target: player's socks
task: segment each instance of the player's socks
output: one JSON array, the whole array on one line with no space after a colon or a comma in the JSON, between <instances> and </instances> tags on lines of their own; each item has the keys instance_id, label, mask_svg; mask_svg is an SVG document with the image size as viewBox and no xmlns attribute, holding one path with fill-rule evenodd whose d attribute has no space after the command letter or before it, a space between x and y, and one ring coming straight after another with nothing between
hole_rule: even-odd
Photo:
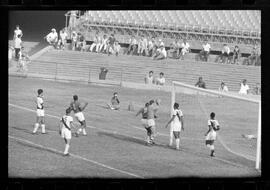
<instances>
[{"instance_id":1,"label":"player's socks","mask_svg":"<svg viewBox=\"0 0 270 190\"><path fill-rule=\"evenodd\" d=\"M45 130L45 124L41 124L41 129L43 134L46 133Z\"/></svg>"},{"instance_id":2,"label":"player's socks","mask_svg":"<svg viewBox=\"0 0 270 190\"><path fill-rule=\"evenodd\" d=\"M180 139L176 139L176 149L179 149L180 147Z\"/></svg>"},{"instance_id":3,"label":"player's socks","mask_svg":"<svg viewBox=\"0 0 270 190\"><path fill-rule=\"evenodd\" d=\"M39 123L35 123L35 124L34 128L33 133L36 133L39 127Z\"/></svg>"},{"instance_id":4,"label":"player's socks","mask_svg":"<svg viewBox=\"0 0 270 190\"><path fill-rule=\"evenodd\" d=\"M83 135L87 135L86 130L85 128L82 129Z\"/></svg>"},{"instance_id":5,"label":"player's socks","mask_svg":"<svg viewBox=\"0 0 270 190\"><path fill-rule=\"evenodd\" d=\"M78 136L82 131L82 129L80 127L77 131Z\"/></svg>"},{"instance_id":6,"label":"player's socks","mask_svg":"<svg viewBox=\"0 0 270 190\"><path fill-rule=\"evenodd\" d=\"M66 144L64 152L64 155L68 154L69 146L71 145L67 144Z\"/></svg>"}]
</instances>

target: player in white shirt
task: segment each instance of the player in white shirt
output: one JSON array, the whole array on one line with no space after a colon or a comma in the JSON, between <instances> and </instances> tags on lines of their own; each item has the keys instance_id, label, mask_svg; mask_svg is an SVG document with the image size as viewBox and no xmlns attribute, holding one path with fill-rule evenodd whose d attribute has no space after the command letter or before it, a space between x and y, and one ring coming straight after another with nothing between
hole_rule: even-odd
<instances>
[{"instance_id":1,"label":"player in white shirt","mask_svg":"<svg viewBox=\"0 0 270 190\"><path fill-rule=\"evenodd\" d=\"M56 47L58 40L58 35L55 29L53 28L50 33L46 36L45 37L47 41L50 45L53 45L56 49Z\"/></svg>"},{"instance_id":2,"label":"player in white shirt","mask_svg":"<svg viewBox=\"0 0 270 190\"><path fill-rule=\"evenodd\" d=\"M219 91L222 92L228 92L228 88L223 81L222 83L221 81L221 84L219 88Z\"/></svg>"},{"instance_id":3,"label":"player in white shirt","mask_svg":"<svg viewBox=\"0 0 270 190\"><path fill-rule=\"evenodd\" d=\"M59 33L60 37L58 41L58 49L60 49L64 50L66 42L67 37L67 33L66 32L64 28L62 31L61 29Z\"/></svg>"},{"instance_id":4,"label":"player in white shirt","mask_svg":"<svg viewBox=\"0 0 270 190\"><path fill-rule=\"evenodd\" d=\"M43 91L42 89L38 89L38 94L36 102L37 108L37 113L36 111L37 116L36 118L36 122L34 126L33 134L37 134L36 133L39 127L39 125L41 125L41 129L42 133L43 134L47 133L45 131L45 122L44 118L45 114L44 107L43 95Z\"/></svg>"},{"instance_id":5,"label":"player in white shirt","mask_svg":"<svg viewBox=\"0 0 270 190\"><path fill-rule=\"evenodd\" d=\"M182 50L181 48L181 50L179 59L183 58L181 59L183 60L184 59L184 55L190 51L190 47L189 42L188 44L184 38L182 45L181 43Z\"/></svg>"},{"instance_id":6,"label":"player in white shirt","mask_svg":"<svg viewBox=\"0 0 270 190\"><path fill-rule=\"evenodd\" d=\"M250 89L248 85L245 83L247 82L245 78L242 83L241 82L240 87L239 94L248 94Z\"/></svg>"},{"instance_id":7,"label":"player in white shirt","mask_svg":"<svg viewBox=\"0 0 270 190\"><path fill-rule=\"evenodd\" d=\"M220 128L218 121L215 118L215 114L213 111L210 115L210 119L208 121L208 128L209 128L205 135L206 136L205 140L206 146L210 148L211 153L210 154L211 157L214 157L215 156L214 143L215 139L216 141L217 132Z\"/></svg>"},{"instance_id":8,"label":"player in white shirt","mask_svg":"<svg viewBox=\"0 0 270 190\"><path fill-rule=\"evenodd\" d=\"M156 79L156 84L159 85L164 85L165 83L165 79L164 74L162 71L160 74L160 77Z\"/></svg>"},{"instance_id":9,"label":"player in white shirt","mask_svg":"<svg viewBox=\"0 0 270 190\"><path fill-rule=\"evenodd\" d=\"M66 145L65 144L64 156L68 156L69 154L69 150L71 138L72 138L71 127L76 127L73 124L73 118L70 116L71 110L72 109L68 108L66 110L66 114L61 118L59 126L59 133L64 140Z\"/></svg>"},{"instance_id":10,"label":"player in white shirt","mask_svg":"<svg viewBox=\"0 0 270 190\"><path fill-rule=\"evenodd\" d=\"M16 25L16 29L14 31L14 35L13 39L15 40L18 35L21 35L22 38L23 34L21 29L20 31L19 25Z\"/></svg>"},{"instance_id":11,"label":"player in white shirt","mask_svg":"<svg viewBox=\"0 0 270 190\"><path fill-rule=\"evenodd\" d=\"M172 122L172 124L170 130L170 141L169 146L172 146L173 142L173 136L174 136L176 144L176 149L179 150L180 148L180 133L183 129L184 131L184 125L183 114L181 110L179 108L179 104L174 102L173 113L172 117L166 125L165 127L167 128L170 123Z\"/></svg>"}]
</instances>

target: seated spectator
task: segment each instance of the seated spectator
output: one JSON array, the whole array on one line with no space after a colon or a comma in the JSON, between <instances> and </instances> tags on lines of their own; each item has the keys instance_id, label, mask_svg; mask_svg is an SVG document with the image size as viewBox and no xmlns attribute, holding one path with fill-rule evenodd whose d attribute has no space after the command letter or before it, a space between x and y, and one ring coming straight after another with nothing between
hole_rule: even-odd
<instances>
[{"instance_id":1,"label":"seated spectator","mask_svg":"<svg viewBox=\"0 0 270 190\"><path fill-rule=\"evenodd\" d=\"M179 48L178 48L177 44L177 40L175 40L171 45L169 51L168 49L167 54L168 58L176 59L177 57Z\"/></svg>"},{"instance_id":2,"label":"seated spectator","mask_svg":"<svg viewBox=\"0 0 270 190\"><path fill-rule=\"evenodd\" d=\"M249 93L249 89L250 89L246 82L248 81L245 79L240 83L240 87L239 94L248 94Z\"/></svg>"},{"instance_id":3,"label":"seated spectator","mask_svg":"<svg viewBox=\"0 0 270 190\"><path fill-rule=\"evenodd\" d=\"M82 35L84 34L78 33L77 40L77 50L82 51L86 51L86 44L85 37Z\"/></svg>"},{"instance_id":4,"label":"seated spectator","mask_svg":"<svg viewBox=\"0 0 270 190\"><path fill-rule=\"evenodd\" d=\"M159 78L157 78L155 82L156 82L156 85L164 85L165 83L165 79L164 74L162 71L159 76Z\"/></svg>"},{"instance_id":5,"label":"seated spectator","mask_svg":"<svg viewBox=\"0 0 270 190\"><path fill-rule=\"evenodd\" d=\"M199 79L195 85L196 87L203 88L205 89L206 87L205 83L202 78L203 77L199 77Z\"/></svg>"},{"instance_id":6,"label":"seated spectator","mask_svg":"<svg viewBox=\"0 0 270 190\"><path fill-rule=\"evenodd\" d=\"M113 50L114 50L113 52L117 57L119 55L121 48L121 47L118 41L115 41L114 47Z\"/></svg>"},{"instance_id":7,"label":"seated spectator","mask_svg":"<svg viewBox=\"0 0 270 190\"><path fill-rule=\"evenodd\" d=\"M256 85L253 90L253 94L256 95L261 95L261 85L258 83L256 83Z\"/></svg>"},{"instance_id":8,"label":"seated spectator","mask_svg":"<svg viewBox=\"0 0 270 190\"><path fill-rule=\"evenodd\" d=\"M161 45L161 47L157 49L156 53L154 54L152 58L155 60L159 60L167 58L167 53L165 49L164 45Z\"/></svg>"},{"instance_id":9,"label":"seated spectator","mask_svg":"<svg viewBox=\"0 0 270 190\"><path fill-rule=\"evenodd\" d=\"M65 48L67 36L67 34L65 30L65 29L61 30L60 29L59 35L60 37L58 41L57 49L61 49L64 50Z\"/></svg>"},{"instance_id":10,"label":"seated spectator","mask_svg":"<svg viewBox=\"0 0 270 190\"><path fill-rule=\"evenodd\" d=\"M241 56L240 50L238 46L236 45L233 51L233 55L232 62L234 64L239 64L239 60Z\"/></svg>"},{"instance_id":11,"label":"seated spectator","mask_svg":"<svg viewBox=\"0 0 270 190\"><path fill-rule=\"evenodd\" d=\"M49 44L53 46L55 48L57 48L58 36L58 35L55 29L53 28L50 33L46 36L45 37L45 38Z\"/></svg>"},{"instance_id":12,"label":"seated spectator","mask_svg":"<svg viewBox=\"0 0 270 190\"><path fill-rule=\"evenodd\" d=\"M228 88L223 81L222 83L221 81L221 84L219 88L219 91L222 92L228 92Z\"/></svg>"},{"instance_id":13,"label":"seated spectator","mask_svg":"<svg viewBox=\"0 0 270 190\"><path fill-rule=\"evenodd\" d=\"M117 92L116 91L113 95L113 96L111 100L111 104L107 104L109 108L110 109L115 110L119 110L120 108L120 101L119 101Z\"/></svg>"},{"instance_id":14,"label":"seated spectator","mask_svg":"<svg viewBox=\"0 0 270 190\"><path fill-rule=\"evenodd\" d=\"M201 61L203 61L207 62L208 60L208 59L210 52L211 47L209 43L205 42L206 43L202 45L202 49L199 54L199 57Z\"/></svg>"},{"instance_id":15,"label":"seated spectator","mask_svg":"<svg viewBox=\"0 0 270 190\"><path fill-rule=\"evenodd\" d=\"M149 71L149 73L150 74L146 75L145 80L145 84L153 84L154 83L153 72L154 71Z\"/></svg>"},{"instance_id":16,"label":"seated spectator","mask_svg":"<svg viewBox=\"0 0 270 190\"><path fill-rule=\"evenodd\" d=\"M73 30L71 37L71 42L72 50L74 51L76 47L77 41L77 33L74 31Z\"/></svg>"},{"instance_id":17,"label":"seated spectator","mask_svg":"<svg viewBox=\"0 0 270 190\"><path fill-rule=\"evenodd\" d=\"M184 60L184 58L185 54L190 52L190 47L189 43L186 42L186 39L184 39L182 44L181 45L182 49L181 50L179 59L183 58L181 59Z\"/></svg>"}]
</instances>

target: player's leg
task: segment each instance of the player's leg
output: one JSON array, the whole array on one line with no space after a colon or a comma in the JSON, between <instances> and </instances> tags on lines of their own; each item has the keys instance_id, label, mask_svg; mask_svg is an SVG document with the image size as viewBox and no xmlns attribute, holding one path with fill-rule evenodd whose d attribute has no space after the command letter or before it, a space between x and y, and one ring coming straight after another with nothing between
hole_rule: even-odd
<instances>
[{"instance_id":1,"label":"player's leg","mask_svg":"<svg viewBox=\"0 0 270 190\"><path fill-rule=\"evenodd\" d=\"M45 120L44 113L42 117L41 115L41 123L40 121L41 125L42 134L45 134L46 133L45 128ZM44 111L44 110L43 109L43 111Z\"/></svg>"},{"instance_id":2,"label":"player's leg","mask_svg":"<svg viewBox=\"0 0 270 190\"><path fill-rule=\"evenodd\" d=\"M175 137L176 145L176 149L179 150L180 148L180 131L173 131L174 137Z\"/></svg>"},{"instance_id":3,"label":"player's leg","mask_svg":"<svg viewBox=\"0 0 270 190\"><path fill-rule=\"evenodd\" d=\"M170 137L169 146L172 146L173 142L173 129L174 128L170 127Z\"/></svg>"},{"instance_id":4,"label":"player's leg","mask_svg":"<svg viewBox=\"0 0 270 190\"><path fill-rule=\"evenodd\" d=\"M64 138L65 144L64 156L68 156L69 154L70 143L70 139L68 139Z\"/></svg>"},{"instance_id":5,"label":"player's leg","mask_svg":"<svg viewBox=\"0 0 270 190\"><path fill-rule=\"evenodd\" d=\"M40 121L40 117L37 109L36 123L34 125L34 129L32 133L35 134L36 134L37 131L39 127Z\"/></svg>"},{"instance_id":6,"label":"player's leg","mask_svg":"<svg viewBox=\"0 0 270 190\"><path fill-rule=\"evenodd\" d=\"M63 128L62 131L62 136L64 139L65 143L65 147L64 154L65 156L69 155L69 151L71 138L72 134L71 136L71 131L66 128Z\"/></svg>"}]
</instances>

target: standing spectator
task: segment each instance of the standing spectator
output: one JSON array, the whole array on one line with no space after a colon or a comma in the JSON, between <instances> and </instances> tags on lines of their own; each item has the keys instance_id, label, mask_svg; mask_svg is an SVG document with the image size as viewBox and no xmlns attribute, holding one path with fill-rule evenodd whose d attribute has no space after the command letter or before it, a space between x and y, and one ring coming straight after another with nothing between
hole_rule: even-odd
<instances>
[{"instance_id":1,"label":"standing spectator","mask_svg":"<svg viewBox=\"0 0 270 190\"><path fill-rule=\"evenodd\" d=\"M112 33L108 40L107 52L108 56L112 53L114 52L114 44L116 40L113 33Z\"/></svg>"},{"instance_id":2,"label":"standing spectator","mask_svg":"<svg viewBox=\"0 0 270 190\"><path fill-rule=\"evenodd\" d=\"M130 55L130 54L133 50L133 46L135 38L135 37L133 34L129 40L129 44L127 52L128 55Z\"/></svg>"},{"instance_id":3,"label":"standing spectator","mask_svg":"<svg viewBox=\"0 0 270 190\"><path fill-rule=\"evenodd\" d=\"M57 48L58 36L57 31L56 33L56 29L52 28L54 29L51 29L51 32L45 37L48 43L54 47L55 48Z\"/></svg>"},{"instance_id":4,"label":"standing spectator","mask_svg":"<svg viewBox=\"0 0 270 190\"><path fill-rule=\"evenodd\" d=\"M148 41L148 56L152 57L153 56L154 44L154 38L150 39Z\"/></svg>"},{"instance_id":5,"label":"standing spectator","mask_svg":"<svg viewBox=\"0 0 270 190\"><path fill-rule=\"evenodd\" d=\"M115 41L114 48L113 47L114 51L114 53L117 57L119 55L121 48L121 47L118 41Z\"/></svg>"},{"instance_id":6,"label":"standing spectator","mask_svg":"<svg viewBox=\"0 0 270 190\"><path fill-rule=\"evenodd\" d=\"M96 47L96 51L97 49L96 45L97 46L99 39L98 40L99 36L98 34L100 33L98 32L97 31L94 37L93 42L90 47L90 52L93 52L93 49Z\"/></svg>"},{"instance_id":7,"label":"standing spectator","mask_svg":"<svg viewBox=\"0 0 270 190\"><path fill-rule=\"evenodd\" d=\"M17 62L19 59L19 54L21 50L22 44L21 35L20 34L15 38L14 44L15 54L15 58Z\"/></svg>"},{"instance_id":8,"label":"standing spectator","mask_svg":"<svg viewBox=\"0 0 270 190\"><path fill-rule=\"evenodd\" d=\"M249 93L249 89L250 89L248 85L247 84L247 80L245 79L241 82L240 87L239 94L248 94Z\"/></svg>"},{"instance_id":9,"label":"standing spectator","mask_svg":"<svg viewBox=\"0 0 270 190\"><path fill-rule=\"evenodd\" d=\"M145 80L145 84L153 84L154 83L153 72L154 71L149 71L149 73L150 74L146 75Z\"/></svg>"},{"instance_id":10,"label":"standing spectator","mask_svg":"<svg viewBox=\"0 0 270 190\"><path fill-rule=\"evenodd\" d=\"M103 35L103 37L101 45L100 44L99 52L102 52L107 49L107 42L108 40L107 35Z\"/></svg>"},{"instance_id":11,"label":"standing spectator","mask_svg":"<svg viewBox=\"0 0 270 190\"><path fill-rule=\"evenodd\" d=\"M141 55L142 45L143 47L143 41L142 37L139 37L138 43L137 54L140 55Z\"/></svg>"},{"instance_id":12,"label":"standing spectator","mask_svg":"<svg viewBox=\"0 0 270 190\"><path fill-rule=\"evenodd\" d=\"M65 48L66 41L67 37L67 34L65 29L61 30L60 29L59 35L60 37L58 41L58 49L60 49L64 50Z\"/></svg>"},{"instance_id":13,"label":"standing spectator","mask_svg":"<svg viewBox=\"0 0 270 190\"><path fill-rule=\"evenodd\" d=\"M233 51L233 59L232 57L233 61L233 64L238 64L239 62L239 60L241 56L240 50L238 46L236 45Z\"/></svg>"},{"instance_id":14,"label":"standing spectator","mask_svg":"<svg viewBox=\"0 0 270 190\"><path fill-rule=\"evenodd\" d=\"M250 65L255 65L258 59L259 55L259 50L258 46L254 45L254 47L252 49L251 54L248 58L248 60L247 64Z\"/></svg>"},{"instance_id":15,"label":"standing spectator","mask_svg":"<svg viewBox=\"0 0 270 190\"><path fill-rule=\"evenodd\" d=\"M100 48L100 47L102 43L102 34L99 34L98 36L96 48L96 52L98 52L99 54L100 50L99 52Z\"/></svg>"},{"instance_id":16,"label":"standing spectator","mask_svg":"<svg viewBox=\"0 0 270 190\"><path fill-rule=\"evenodd\" d=\"M208 42L204 42L206 43L202 45L203 49L202 47L202 51L200 51L199 56L200 60L207 62L208 60L208 59L210 52L211 47L209 43Z\"/></svg>"},{"instance_id":17,"label":"standing spectator","mask_svg":"<svg viewBox=\"0 0 270 190\"><path fill-rule=\"evenodd\" d=\"M167 58L167 53L163 44L162 44L160 48L158 48L156 52L153 56L152 58L155 60L159 60Z\"/></svg>"},{"instance_id":18,"label":"standing spectator","mask_svg":"<svg viewBox=\"0 0 270 190\"><path fill-rule=\"evenodd\" d=\"M165 83L165 79L164 74L162 71L159 76L160 77L156 79L156 85L162 85L162 87Z\"/></svg>"},{"instance_id":19,"label":"standing spectator","mask_svg":"<svg viewBox=\"0 0 270 190\"><path fill-rule=\"evenodd\" d=\"M195 85L197 87L206 89L206 87L205 83L202 78L203 77L199 77L199 79Z\"/></svg>"},{"instance_id":20,"label":"standing spectator","mask_svg":"<svg viewBox=\"0 0 270 190\"><path fill-rule=\"evenodd\" d=\"M146 37L145 35L143 38L142 47L140 53L142 56L144 52L144 56L148 56L148 48L147 50L148 41Z\"/></svg>"},{"instance_id":21,"label":"standing spectator","mask_svg":"<svg viewBox=\"0 0 270 190\"><path fill-rule=\"evenodd\" d=\"M222 49L221 54L218 58L218 62L225 63L229 62L228 61L229 53L230 53L230 49L228 45L226 44L224 44Z\"/></svg>"},{"instance_id":22,"label":"standing spectator","mask_svg":"<svg viewBox=\"0 0 270 190\"><path fill-rule=\"evenodd\" d=\"M110 109L115 110L119 110L120 108L120 102L118 98L118 94L116 91L113 95L112 99L111 100L111 104L107 104L109 108Z\"/></svg>"},{"instance_id":23,"label":"standing spectator","mask_svg":"<svg viewBox=\"0 0 270 190\"><path fill-rule=\"evenodd\" d=\"M182 44L181 45L182 49L181 50L179 60L181 57L183 61L184 57L184 56L187 52L188 54L190 50L190 46L189 43L186 42L186 39L184 39Z\"/></svg>"},{"instance_id":24,"label":"standing spectator","mask_svg":"<svg viewBox=\"0 0 270 190\"><path fill-rule=\"evenodd\" d=\"M221 84L219 88L219 91L222 92L228 92L228 88L223 81L222 83L221 81Z\"/></svg>"},{"instance_id":25,"label":"standing spectator","mask_svg":"<svg viewBox=\"0 0 270 190\"><path fill-rule=\"evenodd\" d=\"M261 95L261 85L258 83L256 83L256 85L253 90L253 94L256 95Z\"/></svg>"},{"instance_id":26,"label":"standing spectator","mask_svg":"<svg viewBox=\"0 0 270 190\"><path fill-rule=\"evenodd\" d=\"M21 38L23 35L22 31L19 26L20 25L16 25L16 29L14 31L14 35L13 40L15 40L19 34L20 36L21 34Z\"/></svg>"},{"instance_id":27,"label":"standing spectator","mask_svg":"<svg viewBox=\"0 0 270 190\"><path fill-rule=\"evenodd\" d=\"M176 59L177 58L178 50L177 44L177 40L176 40L171 44L170 48L171 49L167 51L167 55L169 59L170 58Z\"/></svg>"},{"instance_id":28,"label":"standing spectator","mask_svg":"<svg viewBox=\"0 0 270 190\"><path fill-rule=\"evenodd\" d=\"M74 31L73 30L71 38L72 42L71 43L72 49L74 52L77 42L77 33Z\"/></svg>"}]
</instances>

